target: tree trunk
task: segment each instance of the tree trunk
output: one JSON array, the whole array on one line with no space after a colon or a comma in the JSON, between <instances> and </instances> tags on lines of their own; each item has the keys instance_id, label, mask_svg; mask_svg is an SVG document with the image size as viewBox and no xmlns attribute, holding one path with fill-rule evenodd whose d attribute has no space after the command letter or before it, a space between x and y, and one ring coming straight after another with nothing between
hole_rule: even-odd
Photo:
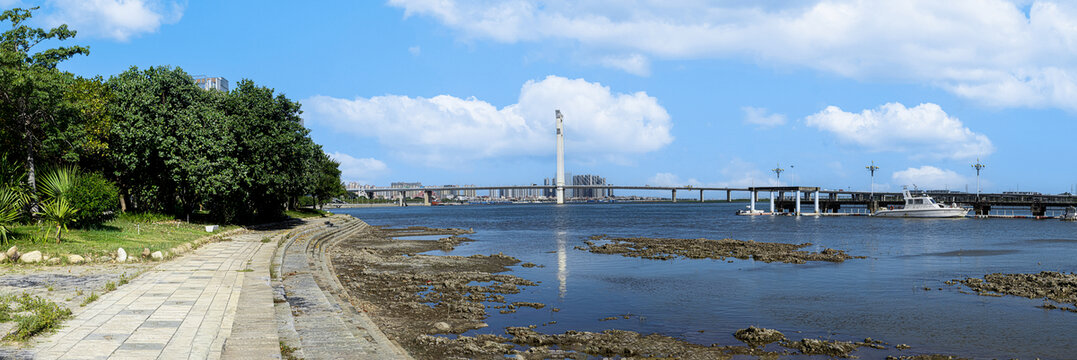
<instances>
[{"instance_id":1,"label":"tree trunk","mask_svg":"<svg viewBox=\"0 0 1077 360\"><path fill-rule=\"evenodd\" d=\"M37 197L36 180L36 168L34 158L32 135L29 131L29 124L26 124L27 128L27 132L25 135L25 144L27 159L27 183L29 194L29 207L32 217L36 217L36 215L39 211L39 206Z\"/></svg>"}]
</instances>

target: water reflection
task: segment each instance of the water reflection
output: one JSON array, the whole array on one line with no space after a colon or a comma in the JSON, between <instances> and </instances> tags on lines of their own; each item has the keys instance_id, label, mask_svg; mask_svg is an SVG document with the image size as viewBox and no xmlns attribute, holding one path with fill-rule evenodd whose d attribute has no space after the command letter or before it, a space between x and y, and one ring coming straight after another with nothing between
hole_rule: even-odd
<instances>
[{"instance_id":1,"label":"water reflection","mask_svg":"<svg viewBox=\"0 0 1077 360\"><path fill-rule=\"evenodd\" d=\"M557 276L559 283L559 299L563 300L567 292L567 288L566 283L568 274L567 265L567 255L566 251L567 235L567 231L559 231L556 233L557 251L557 259L558 263L557 268Z\"/></svg>"}]
</instances>

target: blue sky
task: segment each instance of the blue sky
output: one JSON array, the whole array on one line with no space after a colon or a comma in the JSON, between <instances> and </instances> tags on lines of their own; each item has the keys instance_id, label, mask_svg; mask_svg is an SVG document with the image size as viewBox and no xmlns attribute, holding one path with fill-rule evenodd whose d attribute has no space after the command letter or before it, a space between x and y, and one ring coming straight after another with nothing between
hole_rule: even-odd
<instances>
[{"instance_id":1,"label":"blue sky","mask_svg":"<svg viewBox=\"0 0 1077 360\"><path fill-rule=\"evenodd\" d=\"M422 0L296 2L60 0L40 2L0 0L1 7L42 5L34 21L41 27L65 22L80 32L73 42L90 46L92 55L65 62L63 69L85 76L118 74L131 66L174 65L194 74L253 80L303 103L304 117L314 139L341 162L345 179L384 186L393 181L487 185L539 183L554 172L553 111L560 108L566 117L568 172L600 174L614 184L746 186L773 183L775 163L787 169L781 183L863 190L870 188L866 166L872 161L881 168L875 178L877 189L899 190L902 185L976 191L973 164L978 157L987 166L981 179L984 191L1066 192L1077 184L1077 170L1068 159L1077 129L1077 5L1038 1L767 2L766 8L738 1L488 1Z\"/></svg>"}]
</instances>

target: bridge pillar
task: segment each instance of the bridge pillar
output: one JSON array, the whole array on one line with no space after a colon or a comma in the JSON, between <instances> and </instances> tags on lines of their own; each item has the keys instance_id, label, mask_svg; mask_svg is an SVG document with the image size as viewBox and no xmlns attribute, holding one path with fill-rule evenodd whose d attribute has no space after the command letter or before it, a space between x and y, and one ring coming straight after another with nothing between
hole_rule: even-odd
<instances>
[{"instance_id":1,"label":"bridge pillar","mask_svg":"<svg viewBox=\"0 0 1077 360\"><path fill-rule=\"evenodd\" d=\"M732 202L731 197L731 190L726 190L727 200L727 202Z\"/></svg>"},{"instance_id":2,"label":"bridge pillar","mask_svg":"<svg viewBox=\"0 0 1077 360\"><path fill-rule=\"evenodd\" d=\"M1031 207L1031 211L1032 215L1038 217L1045 216L1046 210L1046 206L1042 204L1032 204Z\"/></svg>"},{"instance_id":3,"label":"bridge pillar","mask_svg":"<svg viewBox=\"0 0 1077 360\"><path fill-rule=\"evenodd\" d=\"M703 190L699 190L699 200L701 203L705 201L704 200Z\"/></svg>"},{"instance_id":4,"label":"bridge pillar","mask_svg":"<svg viewBox=\"0 0 1077 360\"><path fill-rule=\"evenodd\" d=\"M373 200L375 195L373 191L365 191L365 195L366 194L368 199Z\"/></svg>"},{"instance_id":5,"label":"bridge pillar","mask_svg":"<svg viewBox=\"0 0 1077 360\"><path fill-rule=\"evenodd\" d=\"M801 213L801 200L802 194L800 190L796 190L796 196L795 207L796 205L795 211L795 215L800 217Z\"/></svg>"},{"instance_id":6,"label":"bridge pillar","mask_svg":"<svg viewBox=\"0 0 1077 360\"><path fill-rule=\"evenodd\" d=\"M820 214L820 207L819 200L820 194L818 190L816 190L813 195L814 199L814 211L816 215Z\"/></svg>"},{"instance_id":7,"label":"bridge pillar","mask_svg":"<svg viewBox=\"0 0 1077 360\"><path fill-rule=\"evenodd\" d=\"M400 192L399 193L399 206L402 206L400 207L406 206L406 200L405 202L406 192L402 191Z\"/></svg>"},{"instance_id":8,"label":"bridge pillar","mask_svg":"<svg viewBox=\"0 0 1077 360\"><path fill-rule=\"evenodd\" d=\"M672 202L677 202L677 194L676 196L677 191L676 189L672 189Z\"/></svg>"},{"instance_id":9,"label":"bridge pillar","mask_svg":"<svg viewBox=\"0 0 1077 360\"><path fill-rule=\"evenodd\" d=\"M772 214L775 213L775 192L771 192L769 193L770 211Z\"/></svg>"},{"instance_id":10,"label":"bridge pillar","mask_svg":"<svg viewBox=\"0 0 1077 360\"><path fill-rule=\"evenodd\" d=\"M974 204L973 208L976 215L989 215L989 214L991 207L990 205L981 203L976 203L978 204Z\"/></svg>"},{"instance_id":11,"label":"bridge pillar","mask_svg":"<svg viewBox=\"0 0 1077 360\"><path fill-rule=\"evenodd\" d=\"M423 191L423 195L424 205L426 206L430 206L431 204L431 199L432 191Z\"/></svg>"},{"instance_id":12,"label":"bridge pillar","mask_svg":"<svg viewBox=\"0 0 1077 360\"><path fill-rule=\"evenodd\" d=\"M755 205L756 204L757 192L753 190L754 191L750 191L750 212L754 212L756 208Z\"/></svg>"}]
</instances>

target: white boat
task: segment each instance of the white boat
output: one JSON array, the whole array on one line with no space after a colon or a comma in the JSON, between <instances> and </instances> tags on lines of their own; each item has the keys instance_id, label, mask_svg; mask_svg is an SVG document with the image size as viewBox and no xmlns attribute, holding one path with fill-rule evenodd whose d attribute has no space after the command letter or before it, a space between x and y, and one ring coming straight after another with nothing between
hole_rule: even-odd
<instances>
[{"instance_id":1,"label":"white boat","mask_svg":"<svg viewBox=\"0 0 1077 360\"><path fill-rule=\"evenodd\" d=\"M1065 209L1064 213L1060 216L1060 220L1065 221L1077 221L1077 207L1070 206Z\"/></svg>"},{"instance_id":2,"label":"white boat","mask_svg":"<svg viewBox=\"0 0 1077 360\"><path fill-rule=\"evenodd\" d=\"M964 217L969 213L970 209L960 207L955 204L938 204L929 196L925 194L914 196L906 189L902 191L905 202L904 207L898 208L891 207L886 209L881 209L875 212L872 216L885 217L926 218L957 218Z\"/></svg>"}]
</instances>

